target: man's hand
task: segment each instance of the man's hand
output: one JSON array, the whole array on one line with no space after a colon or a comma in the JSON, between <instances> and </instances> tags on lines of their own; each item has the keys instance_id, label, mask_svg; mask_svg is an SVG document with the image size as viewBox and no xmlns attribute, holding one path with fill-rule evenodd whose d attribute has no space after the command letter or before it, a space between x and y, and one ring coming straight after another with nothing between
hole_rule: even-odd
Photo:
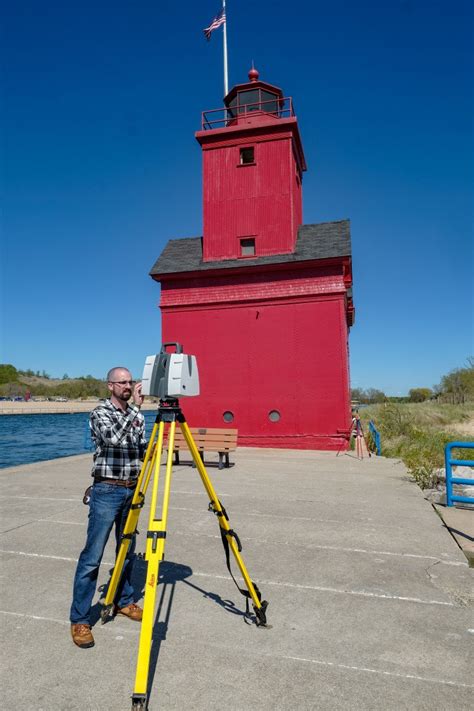
<instances>
[{"instance_id":1,"label":"man's hand","mask_svg":"<svg viewBox=\"0 0 474 711\"><path fill-rule=\"evenodd\" d=\"M139 383L136 383L133 389L133 393L132 396L134 404L138 407L139 407L143 404L144 398L144 397L141 392L142 385L140 381Z\"/></svg>"}]
</instances>

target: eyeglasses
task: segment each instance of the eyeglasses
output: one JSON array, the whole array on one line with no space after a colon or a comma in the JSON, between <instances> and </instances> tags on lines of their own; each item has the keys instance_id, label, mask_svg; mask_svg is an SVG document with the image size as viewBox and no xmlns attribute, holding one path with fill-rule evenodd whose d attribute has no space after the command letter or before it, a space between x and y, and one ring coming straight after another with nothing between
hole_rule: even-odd
<instances>
[{"instance_id":1,"label":"eyeglasses","mask_svg":"<svg viewBox=\"0 0 474 711\"><path fill-rule=\"evenodd\" d=\"M120 381L108 381L112 384L117 384L122 386L127 385L133 385L135 381L131 380L122 380Z\"/></svg>"}]
</instances>

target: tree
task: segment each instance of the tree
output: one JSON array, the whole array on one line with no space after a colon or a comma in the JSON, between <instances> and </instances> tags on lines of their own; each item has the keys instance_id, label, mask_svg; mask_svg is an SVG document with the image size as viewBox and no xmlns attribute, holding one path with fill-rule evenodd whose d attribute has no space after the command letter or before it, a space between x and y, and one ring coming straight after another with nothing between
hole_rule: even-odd
<instances>
[{"instance_id":1,"label":"tree","mask_svg":"<svg viewBox=\"0 0 474 711\"><path fill-rule=\"evenodd\" d=\"M386 395L382 391L372 388L365 390L361 388L355 388L351 390L351 399L366 404L381 403L386 401Z\"/></svg>"},{"instance_id":2,"label":"tree","mask_svg":"<svg viewBox=\"0 0 474 711\"><path fill-rule=\"evenodd\" d=\"M433 391L429 388L414 388L409 390L409 398L410 402L423 402L432 397Z\"/></svg>"},{"instance_id":3,"label":"tree","mask_svg":"<svg viewBox=\"0 0 474 711\"><path fill-rule=\"evenodd\" d=\"M62 380L66 380L70 379L68 374L66 373L65 373L62 378Z\"/></svg>"},{"instance_id":4,"label":"tree","mask_svg":"<svg viewBox=\"0 0 474 711\"><path fill-rule=\"evenodd\" d=\"M441 382L439 387L442 398L454 404L461 404L468 400L474 400L474 360L472 357L467 359L467 366L463 368L458 368L451 371L442 377Z\"/></svg>"},{"instance_id":5,"label":"tree","mask_svg":"<svg viewBox=\"0 0 474 711\"><path fill-rule=\"evenodd\" d=\"M355 388L351 389L351 399L355 401L362 402L362 401L365 396L365 395L364 391L360 388Z\"/></svg>"},{"instance_id":6,"label":"tree","mask_svg":"<svg viewBox=\"0 0 474 711\"><path fill-rule=\"evenodd\" d=\"M9 364L0 364L0 384L12 382L18 382L18 371L13 365Z\"/></svg>"},{"instance_id":7,"label":"tree","mask_svg":"<svg viewBox=\"0 0 474 711\"><path fill-rule=\"evenodd\" d=\"M366 402L371 403L381 403L385 401L386 397L384 392L373 388L369 388L366 392Z\"/></svg>"}]
</instances>

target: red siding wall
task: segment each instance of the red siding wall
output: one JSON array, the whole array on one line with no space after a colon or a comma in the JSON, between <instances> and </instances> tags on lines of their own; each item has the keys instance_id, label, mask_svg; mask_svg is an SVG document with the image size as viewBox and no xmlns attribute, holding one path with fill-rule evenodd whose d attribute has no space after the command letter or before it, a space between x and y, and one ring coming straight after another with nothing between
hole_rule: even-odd
<instances>
[{"instance_id":1,"label":"red siding wall","mask_svg":"<svg viewBox=\"0 0 474 711\"><path fill-rule=\"evenodd\" d=\"M182 400L181 404L190 426L224 427L223 412L229 409L236 417L230 426L239 429L239 444L257 446L287 447L306 449L338 449L343 442L339 431L350 426L350 409L347 346L347 331L344 293L317 293L267 302L260 300L222 304L203 303L191 298L191 306L179 306L179 290L172 289L167 295L166 286L162 294L162 313L163 342L182 342L186 352L197 355L201 386L201 396ZM274 424L267 416L272 409L281 412L281 420ZM319 286L319 292L329 289L325 287Z\"/></svg>"},{"instance_id":2,"label":"red siding wall","mask_svg":"<svg viewBox=\"0 0 474 711\"><path fill-rule=\"evenodd\" d=\"M237 141L231 131L228 140L203 148L204 229L203 254L204 261L240 257L240 237L256 237L256 256L290 253L294 251L298 226L302 223L301 175L297 181L297 169L291 132L287 132L285 136L255 137ZM240 149L244 146L254 146L255 165L239 165Z\"/></svg>"}]
</instances>

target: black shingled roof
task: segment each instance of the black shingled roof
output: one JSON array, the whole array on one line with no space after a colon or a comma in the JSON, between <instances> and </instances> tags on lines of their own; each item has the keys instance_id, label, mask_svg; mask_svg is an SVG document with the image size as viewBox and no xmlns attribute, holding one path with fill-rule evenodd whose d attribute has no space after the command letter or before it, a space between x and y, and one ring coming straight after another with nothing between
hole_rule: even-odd
<instances>
[{"instance_id":1,"label":"black shingled roof","mask_svg":"<svg viewBox=\"0 0 474 711\"><path fill-rule=\"evenodd\" d=\"M289 254L265 256L252 259L231 259L208 262L202 262L202 237L170 240L150 271L150 275L154 276L181 272L192 272L226 268L261 266L268 264L287 263L351 256L350 225L349 219L340 221L306 225L301 226L298 231L295 253Z\"/></svg>"}]
</instances>

